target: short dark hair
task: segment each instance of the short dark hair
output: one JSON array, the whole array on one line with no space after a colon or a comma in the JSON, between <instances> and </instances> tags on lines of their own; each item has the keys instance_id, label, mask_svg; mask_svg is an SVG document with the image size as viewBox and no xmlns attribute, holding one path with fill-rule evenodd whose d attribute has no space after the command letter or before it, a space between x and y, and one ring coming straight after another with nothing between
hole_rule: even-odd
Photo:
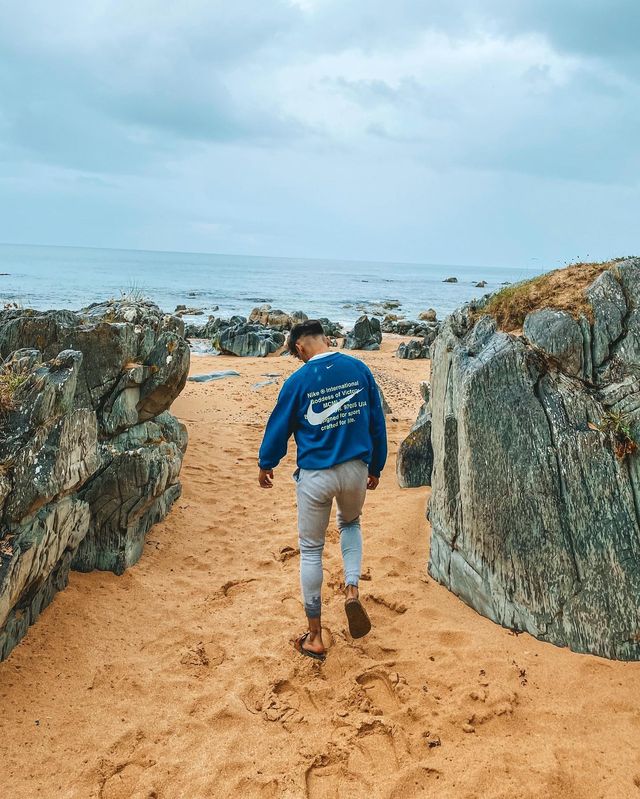
<instances>
[{"instance_id":1,"label":"short dark hair","mask_svg":"<svg viewBox=\"0 0 640 799\"><path fill-rule=\"evenodd\" d=\"M297 357L298 355L296 348L296 344L299 339L304 336L324 336L325 332L321 322L318 320L310 319L297 324L292 327L287 340L287 346L290 353Z\"/></svg>"}]
</instances>

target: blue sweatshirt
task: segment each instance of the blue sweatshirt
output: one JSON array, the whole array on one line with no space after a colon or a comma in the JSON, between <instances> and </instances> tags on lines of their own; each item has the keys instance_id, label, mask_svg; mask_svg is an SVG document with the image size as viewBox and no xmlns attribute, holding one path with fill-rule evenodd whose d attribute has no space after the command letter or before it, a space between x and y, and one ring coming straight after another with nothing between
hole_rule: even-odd
<instances>
[{"instance_id":1,"label":"blue sweatshirt","mask_svg":"<svg viewBox=\"0 0 640 799\"><path fill-rule=\"evenodd\" d=\"M353 459L361 459L368 464L370 474L378 478L385 464L387 454L386 425L379 392L370 369L360 360L339 352L334 352L311 360L296 371L284 382L275 407L269 418L259 453L259 467L268 470L275 468L287 452L288 439L293 433L297 446L297 465L304 469L325 469Z\"/></svg>"}]
</instances>

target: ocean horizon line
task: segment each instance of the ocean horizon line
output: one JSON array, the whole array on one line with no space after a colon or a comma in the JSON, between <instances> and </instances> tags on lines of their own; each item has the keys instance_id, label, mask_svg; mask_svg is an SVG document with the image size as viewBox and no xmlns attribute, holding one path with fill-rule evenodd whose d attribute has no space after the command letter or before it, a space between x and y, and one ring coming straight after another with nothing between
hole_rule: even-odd
<instances>
[{"instance_id":1,"label":"ocean horizon line","mask_svg":"<svg viewBox=\"0 0 640 799\"><path fill-rule=\"evenodd\" d=\"M128 252L167 255L187 255L255 259L267 259L293 261L313 261L369 265L420 266L435 267L455 269L490 269L499 268L523 271L534 269L535 266L516 265L500 266L493 264L442 263L437 261L384 260L374 259L336 257L279 255L267 254L256 255L243 253L221 252L190 250L153 249L134 247L121 247L90 245L78 245L12 242L0 241L0 247L49 248L76 250L97 250L113 252ZM541 261L537 258L531 258L532 261ZM558 266L549 266L548 271Z\"/></svg>"}]
</instances>

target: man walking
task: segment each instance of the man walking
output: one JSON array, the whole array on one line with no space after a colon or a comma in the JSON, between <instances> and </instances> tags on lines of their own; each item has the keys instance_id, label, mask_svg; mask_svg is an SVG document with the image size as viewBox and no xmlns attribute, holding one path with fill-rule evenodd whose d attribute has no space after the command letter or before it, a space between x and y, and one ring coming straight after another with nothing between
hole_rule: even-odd
<instances>
[{"instance_id":1,"label":"man walking","mask_svg":"<svg viewBox=\"0 0 640 799\"><path fill-rule=\"evenodd\" d=\"M295 473L298 513L301 589L309 628L296 642L296 649L302 654L320 660L326 659L321 634L322 555L333 499L337 501L337 513L346 589L345 610L351 635L356 638L366 635L372 626L358 595L358 584L361 572L362 544L360 517L367 489L375 490L387 456L386 427L379 391L370 369L360 360L329 348L329 342L319 321L309 320L293 326L288 338L288 350L305 364L285 381L267 424L259 455L259 483L262 488L273 488L273 470L286 453L289 438L293 433L297 446L297 469Z\"/></svg>"}]
</instances>

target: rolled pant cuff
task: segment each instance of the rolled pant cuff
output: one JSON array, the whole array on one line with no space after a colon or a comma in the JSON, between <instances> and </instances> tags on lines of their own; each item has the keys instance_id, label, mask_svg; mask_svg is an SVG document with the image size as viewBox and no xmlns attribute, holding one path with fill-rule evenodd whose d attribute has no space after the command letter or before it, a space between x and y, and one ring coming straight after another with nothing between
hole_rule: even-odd
<instances>
[{"instance_id":1,"label":"rolled pant cuff","mask_svg":"<svg viewBox=\"0 0 640 799\"><path fill-rule=\"evenodd\" d=\"M321 605L320 601L316 602L310 603L305 603L304 606L306 616L310 619L315 619L320 618L321 614Z\"/></svg>"}]
</instances>

